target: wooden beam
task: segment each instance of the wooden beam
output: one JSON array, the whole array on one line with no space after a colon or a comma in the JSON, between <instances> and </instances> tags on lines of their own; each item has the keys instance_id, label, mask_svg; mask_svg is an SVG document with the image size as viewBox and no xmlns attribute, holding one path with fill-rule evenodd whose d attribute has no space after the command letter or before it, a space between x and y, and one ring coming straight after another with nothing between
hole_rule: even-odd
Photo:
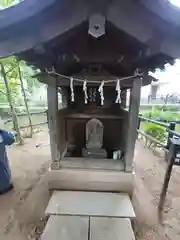
<instances>
[{"instance_id":1,"label":"wooden beam","mask_svg":"<svg viewBox=\"0 0 180 240\"><path fill-rule=\"evenodd\" d=\"M58 161L59 159L60 153L58 150L58 146L57 125L57 119L58 101L58 95L57 90L56 81L52 81L53 83L52 85L48 85L47 92L48 110L48 123L50 139L50 145L51 155L52 161ZM51 77L49 76L49 78L53 78Z\"/></svg>"},{"instance_id":2,"label":"wooden beam","mask_svg":"<svg viewBox=\"0 0 180 240\"><path fill-rule=\"evenodd\" d=\"M140 78L138 78L133 81L133 85L131 89L130 98L129 112L129 116L128 131L126 144L125 161L125 171L130 172L132 171L133 167L133 163L135 144L137 136L138 117L139 113L140 100L141 88L142 79Z\"/></svg>"}]
</instances>

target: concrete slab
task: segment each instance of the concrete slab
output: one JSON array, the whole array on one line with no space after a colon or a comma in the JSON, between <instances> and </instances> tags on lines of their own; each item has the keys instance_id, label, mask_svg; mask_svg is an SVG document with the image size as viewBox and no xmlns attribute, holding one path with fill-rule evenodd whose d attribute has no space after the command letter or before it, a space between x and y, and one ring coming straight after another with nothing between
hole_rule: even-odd
<instances>
[{"instance_id":1,"label":"concrete slab","mask_svg":"<svg viewBox=\"0 0 180 240\"><path fill-rule=\"evenodd\" d=\"M65 215L88 216L107 217L128 218L134 218L135 215L132 204L128 195L126 194L110 193L92 192L70 191L55 191L52 196L49 202L48 206L46 210L46 215Z\"/></svg>"},{"instance_id":2,"label":"concrete slab","mask_svg":"<svg viewBox=\"0 0 180 240\"><path fill-rule=\"evenodd\" d=\"M68 216L50 216L50 217L47 223L44 231L41 237L41 240L88 240L88 217Z\"/></svg>"},{"instance_id":3,"label":"concrete slab","mask_svg":"<svg viewBox=\"0 0 180 240\"><path fill-rule=\"evenodd\" d=\"M130 219L126 218L121 219L115 218L101 218L91 217L90 224L90 240L135 240L135 237L131 226L131 222Z\"/></svg>"}]
</instances>

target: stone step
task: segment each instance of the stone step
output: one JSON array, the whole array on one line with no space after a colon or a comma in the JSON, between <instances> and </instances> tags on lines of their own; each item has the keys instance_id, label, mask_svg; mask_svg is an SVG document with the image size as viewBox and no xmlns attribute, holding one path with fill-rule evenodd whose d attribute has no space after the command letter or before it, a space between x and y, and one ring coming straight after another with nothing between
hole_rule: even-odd
<instances>
[{"instance_id":1,"label":"stone step","mask_svg":"<svg viewBox=\"0 0 180 240\"><path fill-rule=\"evenodd\" d=\"M88 216L105 217L124 218L134 218L135 215L132 204L128 195L126 194L114 193L94 192L72 191L55 191L52 196L47 207L46 211L46 215L65 215Z\"/></svg>"},{"instance_id":2,"label":"stone step","mask_svg":"<svg viewBox=\"0 0 180 240\"><path fill-rule=\"evenodd\" d=\"M43 233L41 237L41 240L88 240L88 229L89 221L88 217L68 216L61 216L57 215L59 216L50 216L47 223Z\"/></svg>"},{"instance_id":3,"label":"stone step","mask_svg":"<svg viewBox=\"0 0 180 240\"><path fill-rule=\"evenodd\" d=\"M134 177L132 173L130 173L122 171L116 171L92 169L73 169L61 168L63 169L55 170L51 169L46 176L47 176L48 185L51 190L56 190L83 191L92 191L99 192L97 191L106 192L121 192L125 193L132 194L133 184L133 177Z\"/></svg>"},{"instance_id":4,"label":"stone step","mask_svg":"<svg viewBox=\"0 0 180 240\"><path fill-rule=\"evenodd\" d=\"M130 219L126 218L104 218L92 217L90 221L90 235L89 239L92 240L135 240L135 238L134 233L132 228Z\"/></svg>"},{"instance_id":5,"label":"stone step","mask_svg":"<svg viewBox=\"0 0 180 240\"><path fill-rule=\"evenodd\" d=\"M136 240L131 226L131 220L127 218L106 218L90 217L69 216L51 215L47 223L44 231L41 237L41 240L98 240Z\"/></svg>"}]
</instances>

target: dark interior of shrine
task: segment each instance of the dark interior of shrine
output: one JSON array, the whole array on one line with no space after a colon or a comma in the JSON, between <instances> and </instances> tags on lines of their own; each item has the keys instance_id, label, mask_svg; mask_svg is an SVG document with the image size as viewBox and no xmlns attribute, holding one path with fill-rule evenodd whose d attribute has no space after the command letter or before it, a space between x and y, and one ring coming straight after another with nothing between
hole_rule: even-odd
<instances>
[{"instance_id":1,"label":"dark interior of shrine","mask_svg":"<svg viewBox=\"0 0 180 240\"><path fill-rule=\"evenodd\" d=\"M68 144L66 156L70 157L83 157L82 152L86 145L86 127L89 120L94 119L98 119L102 123L103 127L103 143L102 147L107 153L106 158L113 158L113 152L117 150L121 150L123 154L125 150L126 139L128 119L128 112L123 108L123 104L115 103L116 97L115 87L110 87L104 88L104 103L102 107L101 102L99 91L97 87L88 87L88 101L85 105L84 98L84 94L81 86L76 86L74 89L75 99L74 103L71 100L71 92L69 87L60 89L66 93L67 99L67 104L65 108L58 111L58 125L60 130L59 137L62 146L66 146ZM126 99L124 99L122 94L121 99L122 103L126 102ZM127 98L125 93L124 97Z\"/></svg>"}]
</instances>

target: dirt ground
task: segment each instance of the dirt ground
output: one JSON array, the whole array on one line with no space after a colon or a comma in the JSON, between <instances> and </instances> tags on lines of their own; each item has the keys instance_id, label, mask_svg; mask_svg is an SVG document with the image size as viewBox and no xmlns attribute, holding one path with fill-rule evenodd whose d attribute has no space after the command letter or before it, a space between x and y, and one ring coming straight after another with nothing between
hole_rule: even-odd
<instances>
[{"instance_id":1,"label":"dirt ground","mask_svg":"<svg viewBox=\"0 0 180 240\"><path fill-rule=\"evenodd\" d=\"M46 180L46 174L50 161L49 140L47 128L44 128L44 130L34 135L33 139L27 139L23 147L15 146L8 149L9 156L10 160L15 188L11 193L0 197L0 240L36 240L44 227L45 221L44 216L44 212L50 197ZM157 214L157 206L166 166L163 157L155 157L150 149L144 148L143 141L137 141L135 156L135 170L136 170L133 202L137 216L137 222L135 225L135 231L138 240L173 240L180 239L180 188L179 184L180 178L180 168L174 167L168 193L165 207L163 224L159 224Z\"/></svg>"},{"instance_id":2,"label":"dirt ground","mask_svg":"<svg viewBox=\"0 0 180 240\"><path fill-rule=\"evenodd\" d=\"M49 140L48 131L45 126L40 132L34 134L33 139L25 139L25 146L17 146L15 145L9 148L8 149L8 153L11 167L12 171L13 181L15 187L12 192L2 196L0 196L0 240L35 240L39 230L38 228L42 228L44 223L43 219L44 211L49 199L49 195L47 183L45 179L45 174L49 166L50 160Z\"/></svg>"},{"instance_id":3,"label":"dirt ground","mask_svg":"<svg viewBox=\"0 0 180 240\"><path fill-rule=\"evenodd\" d=\"M174 167L168 190L164 211L162 224L160 224L158 219L157 208L161 189L167 164L164 160L162 152L161 152L160 156L155 156L150 149L144 148L144 143L141 141L137 141L136 147L135 158L135 168L136 172L135 176L134 197L133 202L135 210L137 217L137 231L136 235L138 240L173 240L180 239L180 176L180 168Z\"/></svg>"}]
</instances>

